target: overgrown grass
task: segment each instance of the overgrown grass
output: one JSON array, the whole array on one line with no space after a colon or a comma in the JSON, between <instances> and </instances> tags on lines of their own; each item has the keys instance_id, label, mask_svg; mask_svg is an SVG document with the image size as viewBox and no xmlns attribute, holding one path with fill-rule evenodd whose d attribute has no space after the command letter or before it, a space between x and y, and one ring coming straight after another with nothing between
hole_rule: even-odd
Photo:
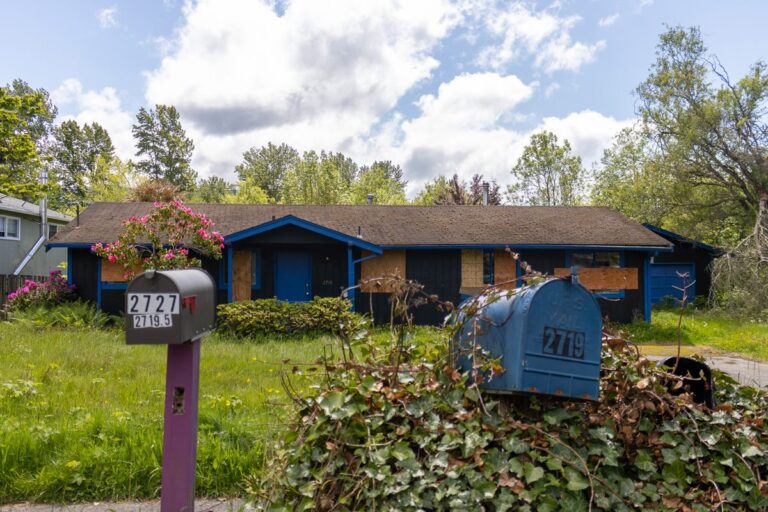
<instances>
[{"instance_id":1,"label":"overgrown grass","mask_svg":"<svg viewBox=\"0 0 768 512\"><path fill-rule=\"evenodd\" d=\"M166 347L159 346L125 346L121 330L39 328L32 322L0 324L0 504L27 500L49 502L150 498L159 496ZM258 474L267 456L265 449L285 426L292 407L280 383L280 368L291 370L292 363L313 362L324 354L332 358L339 353L339 341L330 336L315 335L237 340L214 334L202 342L197 478L198 496L242 496L251 478ZM436 330L421 327L414 332L417 339L435 341ZM312 384L307 378L291 374L291 383L300 389ZM390 336L385 330L376 330L374 337L382 341Z\"/></svg>"},{"instance_id":2,"label":"overgrown grass","mask_svg":"<svg viewBox=\"0 0 768 512\"><path fill-rule=\"evenodd\" d=\"M682 343L708 346L717 349L746 355L755 358L768 360L768 323L760 323L731 317L721 312L697 309L689 309L684 314L681 332ZM632 336L632 340L638 343L650 343L669 344L677 342L677 326L679 311L670 309L659 309L653 311L651 324L639 321L621 328Z\"/></svg>"},{"instance_id":3,"label":"overgrown grass","mask_svg":"<svg viewBox=\"0 0 768 512\"><path fill-rule=\"evenodd\" d=\"M25 325L2 323L0 331L0 503L18 500L62 501L146 498L159 495L165 362L165 346L125 346L121 331L38 329ZM279 341L237 342L214 335L203 341L201 370L197 489L200 496L242 495L247 479L262 467L264 439L274 437L285 423L287 400L279 381L282 360L311 362L324 352L336 350L336 341L329 337Z\"/></svg>"}]
</instances>

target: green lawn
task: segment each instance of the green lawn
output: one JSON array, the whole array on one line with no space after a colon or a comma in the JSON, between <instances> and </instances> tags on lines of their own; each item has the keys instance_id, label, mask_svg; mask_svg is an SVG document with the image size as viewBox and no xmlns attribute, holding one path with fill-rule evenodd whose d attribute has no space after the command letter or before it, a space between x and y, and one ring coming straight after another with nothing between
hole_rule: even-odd
<instances>
[{"instance_id":1,"label":"green lawn","mask_svg":"<svg viewBox=\"0 0 768 512\"><path fill-rule=\"evenodd\" d=\"M705 310L687 310L683 318L681 337L683 344L702 345L725 351L743 354L753 358L768 360L768 323L751 322L747 320L733 318L722 313ZM643 344L659 343L660 344L677 343L677 327L679 312L671 310L653 310L651 325L640 321L621 328L632 336L633 341Z\"/></svg>"},{"instance_id":2,"label":"green lawn","mask_svg":"<svg viewBox=\"0 0 768 512\"><path fill-rule=\"evenodd\" d=\"M165 360L165 346L125 346L121 331L36 330L16 324L0 323L0 504L18 500L63 501L141 498L156 496L159 488ZM215 496L242 494L248 477L258 472L264 460L264 438L272 438L286 424L288 401L278 377L284 360L311 362L326 351L338 351L338 340L323 336L294 341L242 342L221 339L214 335L204 340L202 348L197 494ZM307 385L294 375L291 380L300 387Z\"/></svg>"}]
</instances>

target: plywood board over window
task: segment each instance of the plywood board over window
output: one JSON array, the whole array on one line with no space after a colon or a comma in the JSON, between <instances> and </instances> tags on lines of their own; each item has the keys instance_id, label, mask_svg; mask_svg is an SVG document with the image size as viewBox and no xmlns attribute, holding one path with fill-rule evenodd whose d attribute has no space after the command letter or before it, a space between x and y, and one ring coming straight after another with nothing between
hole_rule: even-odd
<instances>
[{"instance_id":1,"label":"plywood board over window","mask_svg":"<svg viewBox=\"0 0 768 512\"><path fill-rule=\"evenodd\" d=\"M502 249L496 249L494 256L494 284L502 288L511 289L516 287L516 261L513 257L512 253Z\"/></svg>"},{"instance_id":2,"label":"plywood board over window","mask_svg":"<svg viewBox=\"0 0 768 512\"><path fill-rule=\"evenodd\" d=\"M404 279L406 271L406 258L404 250L387 250L382 254L371 259L361 262L361 291L373 293L390 293L394 291L394 282L390 279L386 279L386 276L396 276L401 279ZM362 257L368 257L373 255L370 252L364 251Z\"/></svg>"},{"instance_id":3,"label":"plywood board over window","mask_svg":"<svg viewBox=\"0 0 768 512\"><path fill-rule=\"evenodd\" d=\"M233 280L232 287L232 295L233 301L251 300L252 270L252 253L249 249L248 251L234 251L232 261L232 276Z\"/></svg>"},{"instance_id":4,"label":"plywood board over window","mask_svg":"<svg viewBox=\"0 0 768 512\"><path fill-rule=\"evenodd\" d=\"M580 268L578 271L579 282L588 289L597 291L602 290L634 290L638 289L638 268L622 268L600 267L598 268ZM560 277L567 277L571 275L571 268L556 268L554 272L555 276Z\"/></svg>"},{"instance_id":5,"label":"plywood board over window","mask_svg":"<svg viewBox=\"0 0 768 512\"><path fill-rule=\"evenodd\" d=\"M125 274L125 270L122 264L112 263L108 261L102 260L101 267L101 282L108 282L117 283L128 282L124 275ZM133 273L136 274L140 273L144 270L140 265L133 268Z\"/></svg>"},{"instance_id":6,"label":"plywood board over window","mask_svg":"<svg viewBox=\"0 0 768 512\"><path fill-rule=\"evenodd\" d=\"M461 250L461 289L466 289L481 288L484 286L483 279L483 251L475 249Z\"/></svg>"}]
</instances>

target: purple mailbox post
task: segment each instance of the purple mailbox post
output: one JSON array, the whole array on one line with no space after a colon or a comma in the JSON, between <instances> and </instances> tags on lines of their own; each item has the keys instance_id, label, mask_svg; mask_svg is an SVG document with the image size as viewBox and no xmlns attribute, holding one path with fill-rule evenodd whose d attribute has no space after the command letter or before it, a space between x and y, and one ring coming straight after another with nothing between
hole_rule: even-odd
<instances>
[{"instance_id":1,"label":"purple mailbox post","mask_svg":"<svg viewBox=\"0 0 768 512\"><path fill-rule=\"evenodd\" d=\"M215 285L209 274L201 269L146 271L132 280L126 290L126 344L168 344L167 360L162 469L161 512L190 512L194 510L200 352L200 339L211 331L214 325Z\"/></svg>"}]
</instances>

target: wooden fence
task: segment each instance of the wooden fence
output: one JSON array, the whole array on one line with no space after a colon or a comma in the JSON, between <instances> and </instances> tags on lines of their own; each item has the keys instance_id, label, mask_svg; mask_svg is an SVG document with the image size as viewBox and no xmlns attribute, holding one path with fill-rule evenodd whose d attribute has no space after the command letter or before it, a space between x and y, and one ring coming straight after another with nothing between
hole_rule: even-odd
<instances>
[{"instance_id":1,"label":"wooden fence","mask_svg":"<svg viewBox=\"0 0 768 512\"><path fill-rule=\"evenodd\" d=\"M4 305L7 299L8 294L23 286L25 280L31 280L39 282L47 280L47 276L4 275L0 274L0 306Z\"/></svg>"}]
</instances>

